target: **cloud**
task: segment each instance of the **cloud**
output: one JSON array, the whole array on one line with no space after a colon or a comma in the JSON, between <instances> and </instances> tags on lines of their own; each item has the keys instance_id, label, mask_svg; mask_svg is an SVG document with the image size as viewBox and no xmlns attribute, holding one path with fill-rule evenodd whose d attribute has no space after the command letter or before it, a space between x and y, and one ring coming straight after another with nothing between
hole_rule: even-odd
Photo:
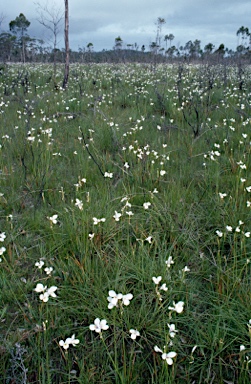
<instances>
[{"instance_id":1,"label":"cloud","mask_svg":"<svg viewBox=\"0 0 251 384\"><path fill-rule=\"evenodd\" d=\"M173 33L175 37L172 44L183 45L188 41L198 39L202 41L201 46L211 42L216 46L223 43L230 48L235 49L237 45L236 32L241 25L250 27L251 2L246 0L199 0L147 0L147 6L145 0L110 0L106 2L102 0L95 0L87 2L80 0L70 0L69 4L70 24L70 42L72 50L85 46L88 42L93 42L95 50L111 49L114 44L114 40L119 34L126 43L136 43L148 46L156 37L156 22L158 17L165 17L166 23L162 29L163 35ZM17 1L13 0L8 0L8 5L5 9L6 18L3 27L8 30L8 23L21 13L22 11L31 23L29 30L30 35L46 39L48 32L39 25L36 19L38 17L35 4L28 0ZM48 1L48 6L53 3L58 7L64 8L62 0ZM60 37L60 47L63 47L63 27ZM42 6L45 1L41 0Z\"/></svg>"}]
</instances>

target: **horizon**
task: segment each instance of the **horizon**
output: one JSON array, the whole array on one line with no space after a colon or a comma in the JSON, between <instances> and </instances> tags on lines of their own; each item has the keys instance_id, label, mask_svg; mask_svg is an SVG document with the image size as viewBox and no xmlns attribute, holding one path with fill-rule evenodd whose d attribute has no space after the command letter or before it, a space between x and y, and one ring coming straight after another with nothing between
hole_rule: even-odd
<instances>
[{"instance_id":1,"label":"horizon","mask_svg":"<svg viewBox=\"0 0 251 384\"><path fill-rule=\"evenodd\" d=\"M148 0L147 8L142 0L136 3L131 0L121 0L120 5L114 0L110 0L108 5L101 0L97 0L90 4L84 4L79 0L73 0L69 5L69 31L70 47L73 52L87 47L88 43L92 43L94 52L102 52L102 50L112 50L117 36L121 37L125 45L138 43L139 50L143 44L148 52L150 43L156 40L156 22L158 17L165 18L165 23L162 27L162 36L173 33L174 39L171 44L177 47L183 46L189 41L193 42L197 39L201 41L201 49L209 43L213 44L216 50L223 43L227 49L235 50L242 40L235 35L240 26L249 27L250 23L249 16L251 9L251 3L245 0L240 0L237 5L235 0L224 0L219 4L216 0L212 0L209 5L205 0L193 0L188 3L184 0L176 0L175 4L169 0L159 0L158 4L152 0ZM5 17L0 30L9 32L9 23L22 13L31 23L27 33L32 37L44 40L47 45L52 45L50 36L47 29L38 23L37 5L27 0L23 0L22 6L15 0L9 0L8 5L2 13ZM63 2L59 0L52 2L44 1L40 3L42 7L46 6L64 11ZM64 48L63 21L58 36L58 49ZM162 46L165 46L164 40Z\"/></svg>"}]
</instances>

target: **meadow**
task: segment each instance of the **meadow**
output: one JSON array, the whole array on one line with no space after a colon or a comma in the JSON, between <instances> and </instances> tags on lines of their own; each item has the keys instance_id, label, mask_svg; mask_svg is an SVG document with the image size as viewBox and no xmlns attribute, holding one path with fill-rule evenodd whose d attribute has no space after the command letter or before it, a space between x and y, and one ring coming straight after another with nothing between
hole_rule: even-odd
<instances>
[{"instance_id":1,"label":"meadow","mask_svg":"<svg viewBox=\"0 0 251 384\"><path fill-rule=\"evenodd\" d=\"M63 67L58 66L54 80L52 65L15 65L3 66L0 76L0 351L0 382L6 384L49 383L163 384L180 383L193 384L206 383L249 384L251 380L251 241L251 174L251 66L229 65L105 64L89 65L71 64L68 89L62 90Z\"/></svg>"}]
</instances>

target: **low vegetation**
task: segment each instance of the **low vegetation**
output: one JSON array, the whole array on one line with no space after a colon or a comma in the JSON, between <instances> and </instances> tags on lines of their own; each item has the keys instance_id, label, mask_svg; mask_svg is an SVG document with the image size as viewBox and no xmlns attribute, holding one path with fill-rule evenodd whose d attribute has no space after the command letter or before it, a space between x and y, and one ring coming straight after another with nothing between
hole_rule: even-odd
<instances>
[{"instance_id":1,"label":"low vegetation","mask_svg":"<svg viewBox=\"0 0 251 384\"><path fill-rule=\"evenodd\" d=\"M250 176L251 120L250 66L165 65L119 64L87 65L71 64L68 89L62 90L63 67L57 66L56 78L50 65L13 65L3 66L0 79L0 284L1 288L0 309L0 381L7 384L28 383L114 383L118 384L175 383L251 383L251 351L250 238L251 180Z\"/></svg>"}]
</instances>

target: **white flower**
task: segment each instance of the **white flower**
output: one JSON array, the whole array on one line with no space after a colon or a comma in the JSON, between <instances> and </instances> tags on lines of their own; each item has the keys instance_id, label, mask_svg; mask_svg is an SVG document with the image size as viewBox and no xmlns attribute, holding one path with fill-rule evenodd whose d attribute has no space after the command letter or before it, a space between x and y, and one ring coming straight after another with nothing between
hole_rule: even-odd
<instances>
[{"instance_id":1,"label":"white flower","mask_svg":"<svg viewBox=\"0 0 251 384\"><path fill-rule=\"evenodd\" d=\"M140 337L140 334L138 330L130 329L129 331L131 335L130 334L131 339L135 340L139 335Z\"/></svg>"},{"instance_id":2,"label":"white flower","mask_svg":"<svg viewBox=\"0 0 251 384\"><path fill-rule=\"evenodd\" d=\"M104 218L98 219L95 217L93 217L93 224L96 225L100 223L100 222L104 222L107 220Z\"/></svg>"},{"instance_id":3,"label":"white flower","mask_svg":"<svg viewBox=\"0 0 251 384\"><path fill-rule=\"evenodd\" d=\"M146 241L150 244L152 243L152 238L153 240L152 236L148 236L145 240Z\"/></svg>"},{"instance_id":4,"label":"white flower","mask_svg":"<svg viewBox=\"0 0 251 384\"><path fill-rule=\"evenodd\" d=\"M176 333L179 331L175 329L175 324L167 324L169 328L169 334L171 338L174 338L176 334Z\"/></svg>"},{"instance_id":5,"label":"white flower","mask_svg":"<svg viewBox=\"0 0 251 384\"><path fill-rule=\"evenodd\" d=\"M244 232L245 237L249 238L251 233L250 232L246 232L245 234Z\"/></svg>"},{"instance_id":6,"label":"white flower","mask_svg":"<svg viewBox=\"0 0 251 384\"><path fill-rule=\"evenodd\" d=\"M59 345L65 349L66 351L68 349L70 344L69 345L68 340L67 338L64 342L64 340L60 340L59 343Z\"/></svg>"},{"instance_id":7,"label":"white flower","mask_svg":"<svg viewBox=\"0 0 251 384\"><path fill-rule=\"evenodd\" d=\"M0 250L0 255L4 255L3 254L6 250L6 248L5 247L1 247Z\"/></svg>"},{"instance_id":8,"label":"white flower","mask_svg":"<svg viewBox=\"0 0 251 384\"><path fill-rule=\"evenodd\" d=\"M131 293L124 295L122 293L118 293L118 294L113 290L111 290L108 292L109 296L107 297L108 303L109 301L108 308L108 309L112 309L112 308L117 306L119 300L122 300L122 304L126 306L127 306L130 304L130 300L132 300L133 296Z\"/></svg>"},{"instance_id":9,"label":"white flower","mask_svg":"<svg viewBox=\"0 0 251 384\"><path fill-rule=\"evenodd\" d=\"M167 173L166 172L165 170L161 170L160 173L161 176L163 176Z\"/></svg>"},{"instance_id":10,"label":"white flower","mask_svg":"<svg viewBox=\"0 0 251 384\"><path fill-rule=\"evenodd\" d=\"M172 256L169 256L167 260L166 261L167 268L170 268L171 264L174 264L174 262L172 258Z\"/></svg>"},{"instance_id":11,"label":"white flower","mask_svg":"<svg viewBox=\"0 0 251 384\"><path fill-rule=\"evenodd\" d=\"M105 172L104 175L105 178L113 178L113 173Z\"/></svg>"},{"instance_id":12,"label":"white flower","mask_svg":"<svg viewBox=\"0 0 251 384\"><path fill-rule=\"evenodd\" d=\"M181 270L184 272L189 272L191 270L186 266Z\"/></svg>"},{"instance_id":13,"label":"white flower","mask_svg":"<svg viewBox=\"0 0 251 384\"><path fill-rule=\"evenodd\" d=\"M172 365L173 363L173 358L177 356L177 353L176 352L172 352L166 353L162 351L159 347L155 346L154 349L155 353L156 352L162 353L162 359L166 361L168 365Z\"/></svg>"},{"instance_id":14,"label":"white flower","mask_svg":"<svg viewBox=\"0 0 251 384\"><path fill-rule=\"evenodd\" d=\"M77 339L75 339L75 334L73 334L72 337L68 338L64 341L65 340L60 340L59 343L59 345L65 349L65 350L69 348L70 345L77 346L75 345L79 344L79 340Z\"/></svg>"},{"instance_id":15,"label":"white flower","mask_svg":"<svg viewBox=\"0 0 251 384\"><path fill-rule=\"evenodd\" d=\"M167 288L166 283L165 283L161 285L159 289L165 291L169 290L168 289L168 286Z\"/></svg>"},{"instance_id":16,"label":"white flower","mask_svg":"<svg viewBox=\"0 0 251 384\"><path fill-rule=\"evenodd\" d=\"M244 351L246 348L244 345L240 345L240 351Z\"/></svg>"},{"instance_id":17,"label":"white flower","mask_svg":"<svg viewBox=\"0 0 251 384\"><path fill-rule=\"evenodd\" d=\"M175 352L171 352L167 353L163 353L162 355L162 359L166 361L168 365L172 365L173 363L173 358L176 357L177 353Z\"/></svg>"},{"instance_id":18,"label":"white flower","mask_svg":"<svg viewBox=\"0 0 251 384\"><path fill-rule=\"evenodd\" d=\"M39 283L37 283L36 288L33 290L38 293L44 292L47 288L47 286L43 286L43 284Z\"/></svg>"},{"instance_id":19,"label":"white flower","mask_svg":"<svg viewBox=\"0 0 251 384\"><path fill-rule=\"evenodd\" d=\"M218 237L222 237L223 235L223 233L221 231L217 230L216 229L216 233Z\"/></svg>"},{"instance_id":20,"label":"white flower","mask_svg":"<svg viewBox=\"0 0 251 384\"><path fill-rule=\"evenodd\" d=\"M49 275L50 275L53 270L53 267L48 267L44 268L44 270L48 276Z\"/></svg>"},{"instance_id":21,"label":"white flower","mask_svg":"<svg viewBox=\"0 0 251 384\"><path fill-rule=\"evenodd\" d=\"M122 293L118 293L118 294L113 290L111 290L108 292L109 296L107 297L108 303L109 301L108 308L108 309L112 309L112 308L117 306L118 300L122 299L123 296Z\"/></svg>"},{"instance_id":22,"label":"white flower","mask_svg":"<svg viewBox=\"0 0 251 384\"><path fill-rule=\"evenodd\" d=\"M251 186L247 187L246 188L247 192L251 192Z\"/></svg>"},{"instance_id":23,"label":"white flower","mask_svg":"<svg viewBox=\"0 0 251 384\"><path fill-rule=\"evenodd\" d=\"M40 300L44 302L48 302L49 298L49 295L47 291L45 291L45 292L39 295Z\"/></svg>"},{"instance_id":24,"label":"white flower","mask_svg":"<svg viewBox=\"0 0 251 384\"><path fill-rule=\"evenodd\" d=\"M177 302L179 303L175 303L173 300L173 307L170 306L167 308L178 313L182 313L184 308L184 302L182 301Z\"/></svg>"},{"instance_id":25,"label":"white flower","mask_svg":"<svg viewBox=\"0 0 251 384\"><path fill-rule=\"evenodd\" d=\"M56 292L57 288L56 286L51 286L51 287L47 289L47 291L48 295L52 297L56 297L55 290Z\"/></svg>"},{"instance_id":26,"label":"white flower","mask_svg":"<svg viewBox=\"0 0 251 384\"><path fill-rule=\"evenodd\" d=\"M152 277L152 279L154 283L154 284L158 285L161 280L162 280L162 276L157 276L159 277Z\"/></svg>"},{"instance_id":27,"label":"white flower","mask_svg":"<svg viewBox=\"0 0 251 384\"><path fill-rule=\"evenodd\" d=\"M125 306L128 306L130 304L130 300L132 300L133 296L131 293L129 293L125 295L122 295L122 301Z\"/></svg>"},{"instance_id":28,"label":"white flower","mask_svg":"<svg viewBox=\"0 0 251 384\"><path fill-rule=\"evenodd\" d=\"M57 290L57 287L53 286L47 289L47 290L40 294L39 298L44 302L48 302L50 296L52 297L56 297L55 291Z\"/></svg>"},{"instance_id":29,"label":"white flower","mask_svg":"<svg viewBox=\"0 0 251 384\"><path fill-rule=\"evenodd\" d=\"M5 232L1 232L3 233L0 233L0 241L3 242L6 237Z\"/></svg>"},{"instance_id":30,"label":"white flower","mask_svg":"<svg viewBox=\"0 0 251 384\"><path fill-rule=\"evenodd\" d=\"M52 215L54 216L48 218L52 224L57 224L57 221L58 215L54 214L56 215Z\"/></svg>"},{"instance_id":31,"label":"white flower","mask_svg":"<svg viewBox=\"0 0 251 384\"><path fill-rule=\"evenodd\" d=\"M104 330L107 330L109 327L106 320L105 319L101 320L98 318L97 317L94 321L94 324L91 324L89 327L90 330L93 331L98 332L96 333L101 333L103 329Z\"/></svg>"},{"instance_id":32,"label":"white flower","mask_svg":"<svg viewBox=\"0 0 251 384\"><path fill-rule=\"evenodd\" d=\"M35 266L39 268L40 269L43 267L44 263L43 259L42 261L41 259L40 261L35 263Z\"/></svg>"},{"instance_id":33,"label":"white flower","mask_svg":"<svg viewBox=\"0 0 251 384\"><path fill-rule=\"evenodd\" d=\"M247 201L246 203L247 207L251 207L251 201Z\"/></svg>"},{"instance_id":34,"label":"white flower","mask_svg":"<svg viewBox=\"0 0 251 384\"><path fill-rule=\"evenodd\" d=\"M227 196L227 194L225 193L219 193L219 197L222 199L225 199L223 198Z\"/></svg>"},{"instance_id":35,"label":"white flower","mask_svg":"<svg viewBox=\"0 0 251 384\"><path fill-rule=\"evenodd\" d=\"M91 240L94 238L95 234L93 233L89 233L88 238L89 236L90 241Z\"/></svg>"},{"instance_id":36,"label":"white flower","mask_svg":"<svg viewBox=\"0 0 251 384\"><path fill-rule=\"evenodd\" d=\"M116 210L115 213L113 217L115 220L115 221L119 221L121 216L122 216L122 214L117 212Z\"/></svg>"},{"instance_id":37,"label":"white flower","mask_svg":"<svg viewBox=\"0 0 251 384\"><path fill-rule=\"evenodd\" d=\"M154 351L156 352L163 353L163 352L158 346L154 346Z\"/></svg>"},{"instance_id":38,"label":"white flower","mask_svg":"<svg viewBox=\"0 0 251 384\"><path fill-rule=\"evenodd\" d=\"M131 216L135 214L131 211L126 211L126 214L129 216Z\"/></svg>"},{"instance_id":39,"label":"white flower","mask_svg":"<svg viewBox=\"0 0 251 384\"><path fill-rule=\"evenodd\" d=\"M147 202L143 203L143 206L146 211L151 205L151 203L150 202Z\"/></svg>"},{"instance_id":40,"label":"white flower","mask_svg":"<svg viewBox=\"0 0 251 384\"><path fill-rule=\"evenodd\" d=\"M75 345L79 344L79 339L75 339L75 334L73 334L71 338L65 339L70 341L67 341L74 346L77 346Z\"/></svg>"},{"instance_id":41,"label":"white flower","mask_svg":"<svg viewBox=\"0 0 251 384\"><path fill-rule=\"evenodd\" d=\"M81 210L83 210L83 202L80 200L76 198L76 201L75 206L76 206Z\"/></svg>"},{"instance_id":42,"label":"white flower","mask_svg":"<svg viewBox=\"0 0 251 384\"><path fill-rule=\"evenodd\" d=\"M226 228L226 229L228 232L232 232L232 226L227 225Z\"/></svg>"},{"instance_id":43,"label":"white flower","mask_svg":"<svg viewBox=\"0 0 251 384\"><path fill-rule=\"evenodd\" d=\"M50 296L52 297L56 297L55 290L56 292L57 288L56 286L53 286L47 289L47 286L42 286L44 285L40 283L39 282L34 290L38 293L41 293L39 297L43 302L48 302Z\"/></svg>"}]
</instances>

